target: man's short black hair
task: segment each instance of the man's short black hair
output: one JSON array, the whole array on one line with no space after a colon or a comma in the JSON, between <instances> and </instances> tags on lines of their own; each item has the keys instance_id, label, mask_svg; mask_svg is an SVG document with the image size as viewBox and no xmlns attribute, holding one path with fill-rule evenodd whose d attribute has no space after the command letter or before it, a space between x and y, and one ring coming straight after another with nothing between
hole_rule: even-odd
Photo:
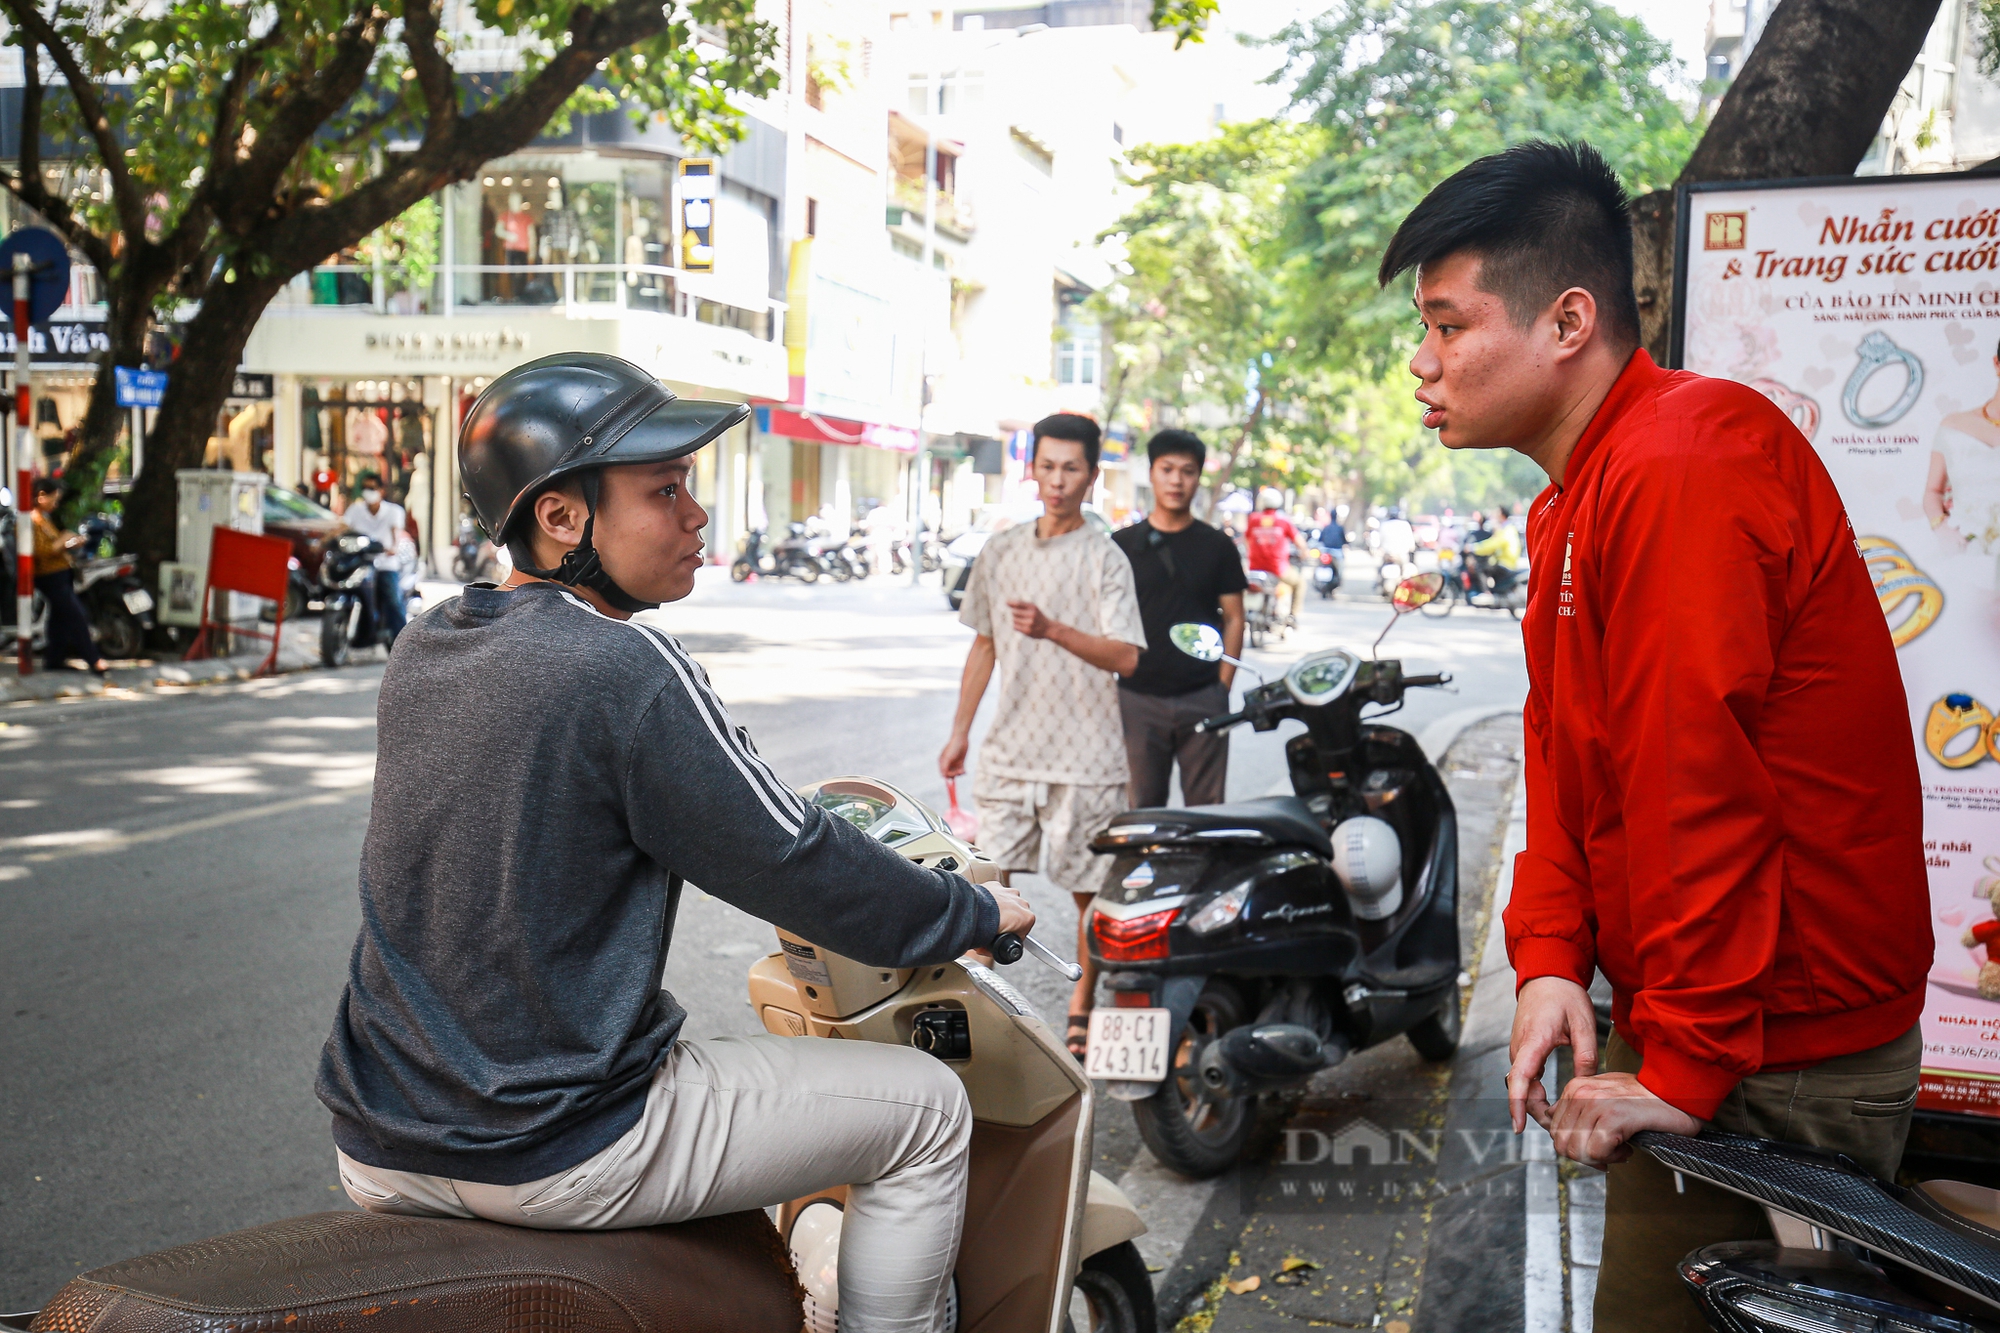
<instances>
[{"instance_id":1,"label":"man's short black hair","mask_svg":"<svg viewBox=\"0 0 2000 1333\"><path fill-rule=\"evenodd\" d=\"M1205 466L1206 446L1193 432L1179 429L1165 429L1154 434L1146 445L1149 465L1166 456L1183 455L1193 458L1198 473Z\"/></svg>"},{"instance_id":2,"label":"man's short black hair","mask_svg":"<svg viewBox=\"0 0 2000 1333\"><path fill-rule=\"evenodd\" d=\"M1046 437L1082 443L1087 465L1094 470L1098 465L1101 449L1101 431L1096 422L1085 416L1065 412L1050 415L1036 422L1032 430L1034 450L1038 450L1040 441ZM1031 451L1031 461L1035 454Z\"/></svg>"},{"instance_id":3,"label":"man's short black hair","mask_svg":"<svg viewBox=\"0 0 2000 1333\"><path fill-rule=\"evenodd\" d=\"M1531 141L1474 161L1434 188L1400 225L1381 262L1377 277L1383 286L1405 272L1469 250L1482 257L1480 287L1501 297L1515 325L1525 327L1565 290L1576 286L1591 292L1608 333L1635 346L1641 334L1633 286L1633 247L1628 195L1600 154L1586 143Z\"/></svg>"},{"instance_id":4,"label":"man's short black hair","mask_svg":"<svg viewBox=\"0 0 2000 1333\"><path fill-rule=\"evenodd\" d=\"M373 482L379 485L381 481L380 473L373 469L369 469L361 472L358 477L358 482L363 485Z\"/></svg>"}]
</instances>

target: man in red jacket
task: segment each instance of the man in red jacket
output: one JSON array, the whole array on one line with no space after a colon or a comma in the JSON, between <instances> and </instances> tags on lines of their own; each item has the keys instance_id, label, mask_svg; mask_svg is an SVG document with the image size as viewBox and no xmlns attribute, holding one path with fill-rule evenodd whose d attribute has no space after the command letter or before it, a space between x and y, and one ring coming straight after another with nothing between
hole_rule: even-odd
<instances>
[{"instance_id":1,"label":"man in red jacket","mask_svg":"<svg viewBox=\"0 0 2000 1333\"><path fill-rule=\"evenodd\" d=\"M1879 1177L1895 1172L1917 1091L1921 1042L1916 1028L1931 951L1918 769L1894 648L1839 496L1815 452L1781 411L1746 386L1658 368L1640 347L1626 195L1588 146L1529 143L1471 164L1436 188L1401 225L1380 267L1383 282L1413 268L1425 337L1411 363L1426 424L1448 448L1515 448L1552 479L1531 510L1528 533L1533 575L1524 628L1531 687L1526 713L1527 845L1517 861L1504 929L1519 987L1507 1087L1516 1131L1533 1115L1565 1157L1611 1171L1595 1321L1599 1331L1706 1328L1677 1279L1676 1262L1699 1244L1767 1235L1759 1208L1669 1172L1626 1142L1641 1129L1692 1134L1707 1126L1843 1151ZM1588 985L1599 968L1612 983L1614 1031L1600 1060ZM1550 1053L1570 1045L1577 1073L1551 1107L1540 1079Z\"/></svg>"}]
</instances>

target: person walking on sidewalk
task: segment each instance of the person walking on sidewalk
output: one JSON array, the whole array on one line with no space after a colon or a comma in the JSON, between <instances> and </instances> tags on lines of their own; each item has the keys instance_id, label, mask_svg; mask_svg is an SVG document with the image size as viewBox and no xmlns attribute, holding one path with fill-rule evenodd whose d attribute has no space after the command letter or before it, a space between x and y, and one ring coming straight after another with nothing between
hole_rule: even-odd
<instances>
[{"instance_id":1,"label":"person walking on sidewalk","mask_svg":"<svg viewBox=\"0 0 2000 1333\"><path fill-rule=\"evenodd\" d=\"M1167 805L1173 766L1179 762L1183 801L1190 806L1223 802L1229 752L1227 733L1196 733L1196 723L1227 712L1234 667L1227 663L1205 663L1177 650L1168 635L1174 623L1201 623L1219 630L1228 656L1240 656L1245 628L1243 593L1247 584L1239 554L1226 536L1191 514L1206 455L1204 444L1192 432L1169 429L1154 434L1147 447L1154 505L1148 517L1113 534L1131 564L1146 644L1136 672L1117 681L1130 779L1128 800L1134 808Z\"/></svg>"},{"instance_id":2,"label":"person walking on sidewalk","mask_svg":"<svg viewBox=\"0 0 2000 1333\"><path fill-rule=\"evenodd\" d=\"M1640 346L1627 198L1610 167L1586 144L1527 143L1475 162L1441 184L1402 222L1379 269L1384 283L1413 268L1424 339L1411 363L1426 424L1447 448L1515 448L1551 478L1528 519L1534 578L1523 625L1531 681L1526 717L1527 837L1504 920L1519 985L1507 1088L1516 1130L1535 1117L1563 1156L1610 1172L1595 1326L1602 1333L1706 1328L1678 1278L1676 1263L1699 1245L1767 1235L1760 1207L1671 1172L1627 1143L1643 1129L1693 1134L1708 1126L1840 1151L1880 1178L1895 1175L1918 1089L1924 985L1932 954L1919 775L1895 650L1839 494L1812 446L1784 414L1748 386L1658 368ZM1599 968L1612 984L1614 1032L1600 1055L1588 985ZM1550 1053L1570 1045L1577 1073L1551 1107L1540 1078ZM1659 559L1677 548L1703 552L1694 564Z\"/></svg>"},{"instance_id":3,"label":"person walking on sidewalk","mask_svg":"<svg viewBox=\"0 0 2000 1333\"><path fill-rule=\"evenodd\" d=\"M33 579L35 589L43 596L47 611L44 671L66 670L70 661L83 661L100 674L109 670L95 642L87 612L75 590L72 552L84 542L80 534L64 532L56 523L53 516L65 488L56 478L40 477L32 483L34 543L33 552Z\"/></svg>"},{"instance_id":4,"label":"person walking on sidewalk","mask_svg":"<svg viewBox=\"0 0 2000 1333\"><path fill-rule=\"evenodd\" d=\"M1104 859L1090 852L1089 841L1125 806L1129 776L1116 679L1133 675L1146 645L1130 561L1110 539L1086 526L1081 506L1095 484L1101 437L1096 423L1077 414L1058 413L1035 423L1031 467L1045 512L1033 523L1008 527L986 542L973 569L959 619L977 633L964 668L956 716L938 765L948 780L965 772L971 724L997 666L999 677L996 706L981 748L974 790L983 847L1011 880L1011 872L1040 873L1073 896L1079 911L1077 959L1085 969L1072 994L1066 1045L1082 1055L1096 981L1085 938L1088 905L1098 886Z\"/></svg>"}]
</instances>

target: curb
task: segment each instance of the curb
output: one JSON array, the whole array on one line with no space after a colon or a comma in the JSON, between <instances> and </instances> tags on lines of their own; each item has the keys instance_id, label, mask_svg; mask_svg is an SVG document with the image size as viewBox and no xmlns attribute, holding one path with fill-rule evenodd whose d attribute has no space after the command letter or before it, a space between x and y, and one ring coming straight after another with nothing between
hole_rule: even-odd
<instances>
[{"instance_id":1,"label":"curb","mask_svg":"<svg viewBox=\"0 0 2000 1333\"><path fill-rule=\"evenodd\" d=\"M241 657L159 664L154 666L113 669L104 677L81 671L38 672L24 679L17 676L0 677L0 704L64 700L105 695L113 690L140 692L249 680L263 659L261 654ZM315 667L297 667L273 672L277 676Z\"/></svg>"}]
</instances>

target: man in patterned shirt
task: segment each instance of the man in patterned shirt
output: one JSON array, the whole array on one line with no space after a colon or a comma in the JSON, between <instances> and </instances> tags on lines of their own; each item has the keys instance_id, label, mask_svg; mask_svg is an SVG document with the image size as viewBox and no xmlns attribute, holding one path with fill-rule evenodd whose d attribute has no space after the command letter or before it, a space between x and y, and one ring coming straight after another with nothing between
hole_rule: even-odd
<instances>
[{"instance_id":1,"label":"man in patterned shirt","mask_svg":"<svg viewBox=\"0 0 2000 1333\"><path fill-rule=\"evenodd\" d=\"M982 745L974 792L981 824L980 844L1006 872L1041 873L1075 898L1079 911L1078 959L1086 969L1071 998L1067 1044L1082 1055L1096 980L1082 931L1102 870L1087 844L1125 805L1128 773L1116 679L1134 673L1145 644L1131 564L1109 537L1086 526L1081 506L1095 484L1101 437L1096 423L1076 414L1058 413L1036 423L1031 467L1045 512L1036 520L1000 531L979 551L959 618L977 633L966 663L951 737L940 756L940 772L949 779L965 772L971 725L996 666L1000 675L997 703Z\"/></svg>"}]
</instances>

